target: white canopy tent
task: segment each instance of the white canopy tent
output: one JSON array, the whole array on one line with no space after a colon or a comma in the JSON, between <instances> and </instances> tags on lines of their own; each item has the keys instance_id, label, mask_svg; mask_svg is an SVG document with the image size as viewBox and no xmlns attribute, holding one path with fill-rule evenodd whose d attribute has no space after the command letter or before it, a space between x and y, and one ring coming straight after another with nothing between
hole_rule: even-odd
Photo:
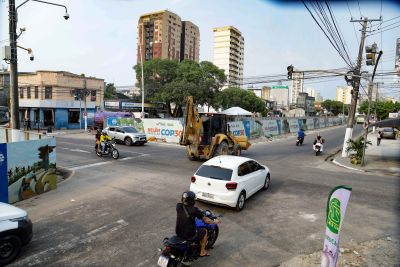
<instances>
[{"instance_id":1,"label":"white canopy tent","mask_svg":"<svg viewBox=\"0 0 400 267\"><path fill-rule=\"evenodd\" d=\"M240 107L232 107L230 108L225 110L219 113L221 113L222 114L236 116L251 116L252 114L252 113Z\"/></svg>"}]
</instances>

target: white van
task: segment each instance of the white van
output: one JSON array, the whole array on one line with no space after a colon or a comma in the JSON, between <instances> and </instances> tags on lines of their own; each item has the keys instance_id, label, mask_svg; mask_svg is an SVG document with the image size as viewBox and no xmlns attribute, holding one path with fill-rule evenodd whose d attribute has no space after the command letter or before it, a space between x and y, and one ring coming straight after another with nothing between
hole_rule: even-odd
<instances>
[{"instance_id":1,"label":"white van","mask_svg":"<svg viewBox=\"0 0 400 267\"><path fill-rule=\"evenodd\" d=\"M20 252L22 246L27 244L31 241L32 237L32 223L28 217L27 212L21 209L11 205L4 203L0 203L0 266L3 266L13 261L17 257Z\"/></svg>"}]
</instances>

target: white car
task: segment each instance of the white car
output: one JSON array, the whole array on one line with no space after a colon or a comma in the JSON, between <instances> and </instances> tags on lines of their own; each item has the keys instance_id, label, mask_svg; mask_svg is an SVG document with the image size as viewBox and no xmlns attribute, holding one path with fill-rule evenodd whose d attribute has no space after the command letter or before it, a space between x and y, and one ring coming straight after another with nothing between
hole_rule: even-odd
<instances>
[{"instance_id":1,"label":"white car","mask_svg":"<svg viewBox=\"0 0 400 267\"><path fill-rule=\"evenodd\" d=\"M256 161L252 159L244 157L224 155L215 157L203 163L192 177L191 180L190 190L194 192L198 200L227 206L234 207L239 211L243 209L246 199L247 199L261 189L268 189L270 182L270 171L268 167L260 164Z\"/></svg>"},{"instance_id":2,"label":"white car","mask_svg":"<svg viewBox=\"0 0 400 267\"><path fill-rule=\"evenodd\" d=\"M147 143L147 139L146 134L138 132L138 130L133 127L129 126L115 126L111 127L108 127L104 129L111 138L115 138L116 141L119 142L123 143L128 146L135 145L143 145Z\"/></svg>"},{"instance_id":3,"label":"white car","mask_svg":"<svg viewBox=\"0 0 400 267\"><path fill-rule=\"evenodd\" d=\"M0 266L3 266L13 261L18 255L20 251L22 246L30 242L32 238L32 223L28 217L27 212L21 209L11 205L4 203L0 203Z\"/></svg>"}]
</instances>

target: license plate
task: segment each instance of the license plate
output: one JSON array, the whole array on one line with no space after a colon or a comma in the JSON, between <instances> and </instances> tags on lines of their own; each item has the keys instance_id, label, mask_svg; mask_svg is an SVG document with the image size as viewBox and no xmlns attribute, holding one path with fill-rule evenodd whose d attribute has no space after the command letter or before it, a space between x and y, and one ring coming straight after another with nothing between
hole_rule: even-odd
<instances>
[{"instance_id":1,"label":"license plate","mask_svg":"<svg viewBox=\"0 0 400 267\"><path fill-rule=\"evenodd\" d=\"M212 194L206 193L202 193L202 196L213 199L214 197L214 195Z\"/></svg>"},{"instance_id":2,"label":"license plate","mask_svg":"<svg viewBox=\"0 0 400 267\"><path fill-rule=\"evenodd\" d=\"M158 260L158 265L162 267L167 267L169 260L169 258L162 255L161 255Z\"/></svg>"}]
</instances>

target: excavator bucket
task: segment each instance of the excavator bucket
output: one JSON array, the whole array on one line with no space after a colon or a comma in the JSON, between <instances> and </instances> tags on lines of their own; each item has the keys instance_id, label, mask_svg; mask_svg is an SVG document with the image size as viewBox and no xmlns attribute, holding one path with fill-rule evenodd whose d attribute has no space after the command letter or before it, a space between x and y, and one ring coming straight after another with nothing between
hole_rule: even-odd
<instances>
[{"instance_id":1,"label":"excavator bucket","mask_svg":"<svg viewBox=\"0 0 400 267\"><path fill-rule=\"evenodd\" d=\"M251 143L249 142L247 137L245 136L235 136L234 138L236 142L237 143L239 144L242 150L247 150L251 145Z\"/></svg>"}]
</instances>

